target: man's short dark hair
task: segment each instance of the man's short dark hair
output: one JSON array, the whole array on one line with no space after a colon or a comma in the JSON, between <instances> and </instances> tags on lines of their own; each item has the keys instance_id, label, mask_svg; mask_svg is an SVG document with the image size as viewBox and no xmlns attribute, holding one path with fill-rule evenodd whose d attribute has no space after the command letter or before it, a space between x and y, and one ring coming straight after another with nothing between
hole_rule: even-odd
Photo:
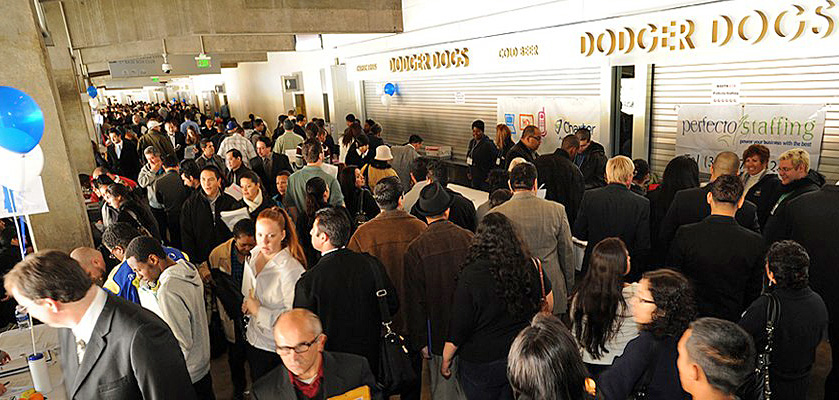
<instances>
[{"instance_id":1,"label":"man's short dark hair","mask_svg":"<svg viewBox=\"0 0 839 400\"><path fill-rule=\"evenodd\" d=\"M153 254L159 258L163 259L167 257L166 253L159 240L148 236L140 236L133 239L125 249L125 253L124 258L127 260L133 257L140 262L144 262L148 261L149 256Z\"/></svg>"},{"instance_id":2,"label":"man's short dark hair","mask_svg":"<svg viewBox=\"0 0 839 400\"><path fill-rule=\"evenodd\" d=\"M163 166L166 168L173 168L178 167L179 163L178 159L177 158L174 154L168 154L164 155L162 160L163 162Z\"/></svg>"},{"instance_id":3,"label":"man's short dark hair","mask_svg":"<svg viewBox=\"0 0 839 400\"><path fill-rule=\"evenodd\" d=\"M296 117L296 121L299 123L305 120L306 118L304 114L297 114Z\"/></svg>"},{"instance_id":4,"label":"man's short dark hair","mask_svg":"<svg viewBox=\"0 0 839 400\"><path fill-rule=\"evenodd\" d=\"M261 119L255 119L253 123L253 126L254 128L259 125L264 124L264 121Z\"/></svg>"},{"instance_id":5,"label":"man's short dark hair","mask_svg":"<svg viewBox=\"0 0 839 400\"><path fill-rule=\"evenodd\" d=\"M97 178L92 181L92 182L96 188L100 188L102 186L107 186L112 185L115 183L111 177L105 174L102 174Z\"/></svg>"},{"instance_id":6,"label":"man's short dark hair","mask_svg":"<svg viewBox=\"0 0 839 400\"><path fill-rule=\"evenodd\" d=\"M508 189L509 177L509 172L505 169L497 168L489 171L487 178L487 182L489 183L490 193L494 192L495 190L502 189Z\"/></svg>"},{"instance_id":7,"label":"man's short dark hair","mask_svg":"<svg viewBox=\"0 0 839 400\"><path fill-rule=\"evenodd\" d=\"M196 162L192 159L186 159L181 161L179 165L179 172L181 175L185 175L191 178L196 179L200 179L200 171Z\"/></svg>"},{"instance_id":8,"label":"man's short dark hair","mask_svg":"<svg viewBox=\"0 0 839 400\"><path fill-rule=\"evenodd\" d=\"M380 124L376 124L372 126L370 130L371 134L373 134L377 136L381 135L382 131L382 127Z\"/></svg>"},{"instance_id":9,"label":"man's short dark hair","mask_svg":"<svg viewBox=\"0 0 839 400\"><path fill-rule=\"evenodd\" d=\"M4 276L4 285L7 293L11 293L13 288L30 300L51 299L63 303L70 303L80 300L86 295L92 284L91 279L78 262L65 253L55 250L45 250L28 255Z\"/></svg>"},{"instance_id":10,"label":"man's short dark hair","mask_svg":"<svg viewBox=\"0 0 839 400\"><path fill-rule=\"evenodd\" d=\"M209 171L213 172L218 180L223 180L223 176L220 170L214 165L208 164L201 168L201 169L199 173L199 180L200 178L200 173L202 173L205 171Z\"/></svg>"},{"instance_id":11,"label":"man's short dark hair","mask_svg":"<svg viewBox=\"0 0 839 400\"><path fill-rule=\"evenodd\" d=\"M413 134L409 136L408 144L420 143L423 143L423 139L419 135Z\"/></svg>"},{"instance_id":12,"label":"man's short dark hair","mask_svg":"<svg viewBox=\"0 0 839 400\"><path fill-rule=\"evenodd\" d=\"M382 209L388 211L395 210L398 206L399 199L402 194L401 185L398 177L392 176L380 179L374 188L374 194L373 196L378 206Z\"/></svg>"},{"instance_id":13,"label":"man's short dark hair","mask_svg":"<svg viewBox=\"0 0 839 400\"><path fill-rule=\"evenodd\" d=\"M130 224L125 222L115 222L106 228L102 236L102 243L110 250L119 247L125 249L133 239L142 235L142 233L136 228Z\"/></svg>"},{"instance_id":14,"label":"man's short dark hair","mask_svg":"<svg viewBox=\"0 0 839 400\"><path fill-rule=\"evenodd\" d=\"M737 204L742 196L744 191L744 186L741 179L737 176L733 175L721 175L711 185L711 191L714 201L721 203L726 203Z\"/></svg>"},{"instance_id":15,"label":"man's short dark hair","mask_svg":"<svg viewBox=\"0 0 839 400\"><path fill-rule=\"evenodd\" d=\"M486 131L485 130L485 125L484 121L480 120L476 120L471 124L471 128L477 128L482 132Z\"/></svg>"},{"instance_id":16,"label":"man's short dark hair","mask_svg":"<svg viewBox=\"0 0 839 400\"><path fill-rule=\"evenodd\" d=\"M326 207L319 210L315 214L315 218L319 231L327 234L331 245L339 248L346 246L350 239L351 225L346 211L340 207Z\"/></svg>"},{"instance_id":17,"label":"man's short dark hair","mask_svg":"<svg viewBox=\"0 0 839 400\"><path fill-rule=\"evenodd\" d=\"M291 119L287 118L288 119L284 120L282 124L285 131L293 131L295 125L293 121Z\"/></svg>"},{"instance_id":18,"label":"man's short dark hair","mask_svg":"<svg viewBox=\"0 0 839 400\"><path fill-rule=\"evenodd\" d=\"M428 176L428 171L427 166L429 162L429 159L424 157L418 157L411 163L410 172L413 176L418 182L426 180Z\"/></svg>"},{"instance_id":19,"label":"man's short dark hair","mask_svg":"<svg viewBox=\"0 0 839 400\"><path fill-rule=\"evenodd\" d=\"M514 167L510 173L510 185L513 190L530 190L534 188L537 178L537 169L532 163L526 162L522 162Z\"/></svg>"},{"instance_id":20,"label":"man's short dark hair","mask_svg":"<svg viewBox=\"0 0 839 400\"><path fill-rule=\"evenodd\" d=\"M205 148L207 144L214 144L212 140L209 138L203 138L201 139L200 140L200 146L202 149Z\"/></svg>"},{"instance_id":21,"label":"man's short dark hair","mask_svg":"<svg viewBox=\"0 0 839 400\"><path fill-rule=\"evenodd\" d=\"M735 323L715 318L706 317L698 319L690 324L691 334L685 344L690 359L700 366L706 376L709 385L725 394L734 394L746 379L753 368L752 364L755 351L751 336Z\"/></svg>"},{"instance_id":22,"label":"man's short dark hair","mask_svg":"<svg viewBox=\"0 0 839 400\"><path fill-rule=\"evenodd\" d=\"M534 125L529 125L525 127L526 128L522 131L522 135L521 138L534 137L539 136L540 132L538 128Z\"/></svg>"},{"instance_id":23,"label":"man's short dark hair","mask_svg":"<svg viewBox=\"0 0 839 400\"><path fill-rule=\"evenodd\" d=\"M576 135L572 134L567 134L562 140L561 144L561 148L566 151L570 149L578 149L580 146L580 139Z\"/></svg>"},{"instance_id":24,"label":"man's short dark hair","mask_svg":"<svg viewBox=\"0 0 839 400\"><path fill-rule=\"evenodd\" d=\"M650 168L649 163L645 160L641 158L636 158L638 159L633 160L634 167L634 171L633 180L637 181L641 181L647 177L650 172Z\"/></svg>"},{"instance_id":25,"label":"man's short dark hair","mask_svg":"<svg viewBox=\"0 0 839 400\"><path fill-rule=\"evenodd\" d=\"M369 145L369 139L366 135L362 133L355 137L354 139L356 143L356 148L361 147L365 145Z\"/></svg>"},{"instance_id":26,"label":"man's short dark hair","mask_svg":"<svg viewBox=\"0 0 839 400\"><path fill-rule=\"evenodd\" d=\"M234 238L238 237L247 236L255 237L255 224L254 220L247 218L239 220L233 227L232 232Z\"/></svg>"},{"instance_id":27,"label":"man's short dark hair","mask_svg":"<svg viewBox=\"0 0 839 400\"><path fill-rule=\"evenodd\" d=\"M766 254L766 260L769 270L774 276L777 286L781 288L801 289L806 288L809 284L809 271L810 259L808 254L804 247L792 240L784 240L772 244Z\"/></svg>"},{"instance_id":28,"label":"man's short dark hair","mask_svg":"<svg viewBox=\"0 0 839 400\"><path fill-rule=\"evenodd\" d=\"M242 153L237 149L233 148L233 149L228 150L226 154L231 154L234 158L241 159L243 158Z\"/></svg>"},{"instance_id":29,"label":"man's short dark hair","mask_svg":"<svg viewBox=\"0 0 839 400\"><path fill-rule=\"evenodd\" d=\"M356 120L356 118L354 114L351 113L346 115L345 120L349 122L355 122Z\"/></svg>"},{"instance_id":30,"label":"man's short dark hair","mask_svg":"<svg viewBox=\"0 0 839 400\"><path fill-rule=\"evenodd\" d=\"M590 141L591 139L591 133L589 129L585 127L579 127L575 132L575 136L577 136L580 141L587 140L585 141Z\"/></svg>"},{"instance_id":31,"label":"man's short dark hair","mask_svg":"<svg viewBox=\"0 0 839 400\"><path fill-rule=\"evenodd\" d=\"M429 162L427 166L429 179L433 182L439 183L441 186L446 187L449 181L448 171L448 167L443 161L434 160Z\"/></svg>"},{"instance_id":32,"label":"man's short dark hair","mask_svg":"<svg viewBox=\"0 0 839 400\"><path fill-rule=\"evenodd\" d=\"M310 138L305 141L302 145L302 156L304 160L308 163L313 163L318 162L321 156L323 151L322 144L318 140L314 138Z\"/></svg>"},{"instance_id":33,"label":"man's short dark hair","mask_svg":"<svg viewBox=\"0 0 839 400\"><path fill-rule=\"evenodd\" d=\"M372 119L366 119L364 122L372 128L372 127L376 125L376 122Z\"/></svg>"},{"instance_id":34,"label":"man's short dark hair","mask_svg":"<svg viewBox=\"0 0 839 400\"><path fill-rule=\"evenodd\" d=\"M271 148L272 147L272 143L271 139L267 136L263 135L261 135L256 138L257 143L258 142L262 142L267 148Z\"/></svg>"}]
</instances>

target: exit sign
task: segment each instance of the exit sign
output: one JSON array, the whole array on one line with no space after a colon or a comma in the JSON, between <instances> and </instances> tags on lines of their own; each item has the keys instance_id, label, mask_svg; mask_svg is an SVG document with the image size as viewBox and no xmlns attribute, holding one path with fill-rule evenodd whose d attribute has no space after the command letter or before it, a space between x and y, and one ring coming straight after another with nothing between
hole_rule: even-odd
<instances>
[{"instance_id":1,"label":"exit sign","mask_svg":"<svg viewBox=\"0 0 839 400\"><path fill-rule=\"evenodd\" d=\"M196 58L196 66L199 68L210 68L211 66L211 60L209 59L198 58L197 60Z\"/></svg>"}]
</instances>

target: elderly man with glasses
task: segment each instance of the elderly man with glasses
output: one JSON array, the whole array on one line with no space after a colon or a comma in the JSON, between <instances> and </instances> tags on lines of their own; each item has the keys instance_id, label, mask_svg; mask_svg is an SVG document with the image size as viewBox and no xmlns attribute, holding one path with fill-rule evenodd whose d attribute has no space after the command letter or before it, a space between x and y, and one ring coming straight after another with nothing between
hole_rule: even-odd
<instances>
[{"instance_id":1,"label":"elderly man with glasses","mask_svg":"<svg viewBox=\"0 0 839 400\"><path fill-rule=\"evenodd\" d=\"M254 400L279 398L286 399L322 399L334 397L351 391L355 394L367 390L372 394L362 398L382 399L376 387L375 379L365 358L360 356L337 352L325 352L324 348L327 338L322 329L321 323L317 315L305 309L293 309L282 313L274 324L274 336L276 344L276 351L282 359L283 363L275 369L261 378L253 385L252 396Z\"/></svg>"}]
</instances>

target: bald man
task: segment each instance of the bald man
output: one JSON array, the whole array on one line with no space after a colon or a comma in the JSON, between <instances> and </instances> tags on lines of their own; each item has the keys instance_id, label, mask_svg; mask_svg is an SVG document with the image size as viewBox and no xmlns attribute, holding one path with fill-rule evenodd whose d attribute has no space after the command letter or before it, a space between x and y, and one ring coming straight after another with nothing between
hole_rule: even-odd
<instances>
[{"instance_id":1,"label":"bald man","mask_svg":"<svg viewBox=\"0 0 839 400\"><path fill-rule=\"evenodd\" d=\"M324 399L339 395L366 385L370 390L374 399L381 399L381 395L376 388L375 379L365 358L357 355L335 352L325 352L324 348L327 338L323 332L321 322L316 315L305 309L292 309L281 314L275 323L273 332L276 344L276 351L282 359L282 364L261 378L253 386L252 399Z\"/></svg>"},{"instance_id":2,"label":"bald man","mask_svg":"<svg viewBox=\"0 0 839 400\"><path fill-rule=\"evenodd\" d=\"M677 192L661 225L660 239L666 256L670 245L679 227L689 224L698 223L711 214L711 209L707 199L715 180L720 176L727 175L737 175L739 171L740 159L735 153L726 151L718 154L715 158L710 168L711 178L708 184L703 187L687 189ZM758 223L755 204L746 200L736 213L735 218L740 225L759 233L760 228Z\"/></svg>"},{"instance_id":3,"label":"bald man","mask_svg":"<svg viewBox=\"0 0 839 400\"><path fill-rule=\"evenodd\" d=\"M91 279L94 284L101 287L103 285L107 268L102 254L98 250L88 247L81 247L74 249L69 256L78 262Z\"/></svg>"}]
</instances>

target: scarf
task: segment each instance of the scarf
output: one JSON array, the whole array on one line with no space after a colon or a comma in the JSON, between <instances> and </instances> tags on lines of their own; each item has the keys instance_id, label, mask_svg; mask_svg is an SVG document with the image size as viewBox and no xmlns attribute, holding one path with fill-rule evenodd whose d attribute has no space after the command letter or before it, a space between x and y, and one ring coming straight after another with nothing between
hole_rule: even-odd
<instances>
[{"instance_id":1,"label":"scarf","mask_svg":"<svg viewBox=\"0 0 839 400\"><path fill-rule=\"evenodd\" d=\"M249 212L253 212L255 210L260 206L263 201L263 197L260 189L259 191L253 202L248 200L247 198L243 196L242 199L245 203L247 206Z\"/></svg>"},{"instance_id":2,"label":"scarf","mask_svg":"<svg viewBox=\"0 0 839 400\"><path fill-rule=\"evenodd\" d=\"M317 374L315 378L312 382L308 384L300 380L288 370L289 378L297 390L298 390L302 393L304 397L309 398L313 398L317 395L320 390L323 379L323 359L322 361Z\"/></svg>"}]
</instances>

